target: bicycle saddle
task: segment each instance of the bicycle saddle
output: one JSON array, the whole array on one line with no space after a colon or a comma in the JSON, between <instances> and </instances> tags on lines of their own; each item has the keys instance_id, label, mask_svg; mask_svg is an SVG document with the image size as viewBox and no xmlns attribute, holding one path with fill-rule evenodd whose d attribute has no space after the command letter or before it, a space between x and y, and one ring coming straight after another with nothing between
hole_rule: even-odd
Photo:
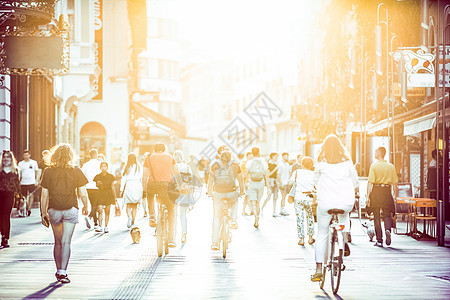
<instances>
[{"instance_id":1,"label":"bicycle saddle","mask_svg":"<svg viewBox=\"0 0 450 300\"><path fill-rule=\"evenodd\" d=\"M332 215L334 214L338 215L336 214L343 214L345 213L344 210L340 209L330 209L329 211L328 209L328 214Z\"/></svg>"}]
</instances>

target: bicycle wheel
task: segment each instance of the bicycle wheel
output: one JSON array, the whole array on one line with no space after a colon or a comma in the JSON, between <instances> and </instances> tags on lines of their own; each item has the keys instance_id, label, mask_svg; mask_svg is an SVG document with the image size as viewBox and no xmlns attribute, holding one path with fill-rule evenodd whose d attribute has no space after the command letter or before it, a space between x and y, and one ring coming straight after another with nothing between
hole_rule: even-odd
<instances>
[{"instance_id":1,"label":"bicycle wheel","mask_svg":"<svg viewBox=\"0 0 450 300\"><path fill-rule=\"evenodd\" d=\"M338 291L340 282L342 265L343 250L339 249L337 233L336 231L333 231L331 242L330 260L330 264L331 270L330 269L331 284L332 290L335 295Z\"/></svg>"},{"instance_id":2,"label":"bicycle wheel","mask_svg":"<svg viewBox=\"0 0 450 300\"><path fill-rule=\"evenodd\" d=\"M165 215L164 226L164 251L166 255L169 253L169 249L168 244L169 243L168 238L168 224L167 215Z\"/></svg>"},{"instance_id":3,"label":"bicycle wheel","mask_svg":"<svg viewBox=\"0 0 450 300\"><path fill-rule=\"evenodd\" d=\"M163 226L162 221L160 216L159 215L156 228L157 246L157 251L158 257L162 257L163 252L164 234Z\"/></svg>"}]
</instances>

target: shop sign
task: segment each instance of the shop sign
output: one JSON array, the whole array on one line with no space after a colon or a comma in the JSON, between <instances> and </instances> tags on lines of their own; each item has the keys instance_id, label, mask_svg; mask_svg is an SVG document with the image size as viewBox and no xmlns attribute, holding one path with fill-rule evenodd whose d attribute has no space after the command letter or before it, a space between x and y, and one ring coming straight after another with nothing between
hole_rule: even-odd
<instances>
[{"instance_id":1,"label":"shop sign","mask_svg":"<svg viewBox=\"0 0 450 300\"><path fill-rule=\"evenodd\" d=\"M103 100L103 0L95 0L93 4L94 12L93 17L95 44L96 44L95 57L95 62L98 66L100 70L100 73L98 77L94 82L94 92L95 96L92 98L95 100Z\"/></svg>"},{"instance_id":2,"label":"shop sign","mask_svg":"<svg viewBox=\"0 0 450 300\"><path fill-rule=\"evenodd\" d=\"M407 91L407 97L425 97L426 93L426 89L425 88L417 87L412 87L414 88L409 88ZM393 91L394 93L394 97L401 97L401 87L400 83L396 83L398 82L394 83L394 87Z\"/></svg>"},{"instance_id":3,"label":"shop sign","mask_svg":"<svg viewBox=\"0 0 450 300\"><path fill-rule=\"evenodd\" d=\"M407 87L435 87L435 74L434 63L435 58L434 54L428 53L421 49L419 49L415 52L411 50L403 50L394 52L394 60L401 62L403 62L403 66L407 73Z\"/></svg>"},{"instance_id":4,"label":"shop sign","mask_svg":"<svg viewBox=\"0 0 450 300\"><path fill-rule=\"evenodd\" d=\"M445 63L443 57L444 53L443 50L443 46L440 46L439 49L439 87L443 87L443 74L442 76L444 66L445 64L445 85L446 87L450 87L450 46L446 46L445 49Z\"/></svg>"}]
</instances>

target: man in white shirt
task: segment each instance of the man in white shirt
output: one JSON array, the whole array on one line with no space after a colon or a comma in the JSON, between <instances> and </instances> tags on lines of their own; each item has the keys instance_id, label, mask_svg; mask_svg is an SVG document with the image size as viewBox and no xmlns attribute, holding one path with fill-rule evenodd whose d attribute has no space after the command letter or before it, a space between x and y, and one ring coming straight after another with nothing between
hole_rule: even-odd
<instances>
[{"instance_id":1,"label":"man in white shirt","mask_svg":"<svg viewBox=\"0 0 450 300\"><path fill-rule=\"evenodd\" d=\"M289 164L289 154L285 152L283 153L282 154L282 160L278 165L278 171L279 189L281 193L281 204L280 215L285 216L290 215L286 212L285 207L285 201L286 197L289 192L289 180L291 172L291 167Z\"/></svg>"},{"instance_id":2,"label":"man in white shirt","mask_svg":"<svg viewBox=\"0 0 450 300\"><path fill-rule=\"evenodd\" d=\"M97 210L97 199L96 199L98 191L96 184L93 180L95 176L101 173L100 166L101 161L98 158L98 149L93 149L89 151L89 155L91 159L82 165L82 170L85 175L89 181L86 187L87 192L89 200L91 204L91 211L89 215L85 217L85 220L87 228L91 228L89 218L93 218L94 224L94 229L100 232L102 228L98 225Z\"/></svg>"},{"instance_id":3,"label":"man in white shirt","mask_svg":"<svg viewBox=\"0 0 450 300\"><path fill-rule=\"evenodd\" d=\"M37 187L38 183L38 175L39 170L38 165L36 161L31 159L31 154L29 150L24 150L23 155L23 161L19 162L18 166L21 183L21 192L24 197L28 199L26 216L29 216L31 214L31 210L34 200L34 193Z\"/></svg>"}]
</instances>

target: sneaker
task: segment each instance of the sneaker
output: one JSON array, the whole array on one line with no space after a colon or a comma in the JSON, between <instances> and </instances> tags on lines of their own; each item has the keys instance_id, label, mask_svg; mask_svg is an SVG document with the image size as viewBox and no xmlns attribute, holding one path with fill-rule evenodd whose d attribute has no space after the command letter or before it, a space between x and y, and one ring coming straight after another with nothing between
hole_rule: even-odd
<instances>
[{"instance_id":1,"label":"sneaker","mask_svg":"<svg viewBox=\"0 0 450 300\"><path fill-rule=\"evenodd\" d=\"M315 274L311 275L311 281L314 282L318 282L322 281L323 277L323 274L321 273L316 272Z\"/></svg>"},{"instance_id":2,"label":"sneaker","mask_svg":"<svg viewBox=\"0 0 450 300\"><path fill-rule=\"evenodd\" d=\"M259 217L256 217L255 220L254 227L257 228L259 227Z\"/></svg>"},{"instance_id":3,"label":"sneaker","mask_svg":"<svg viewBox=\"0 0 450 300\"><path fill-rule=\"evenodd\" d=\"M304 238L300 238L298 244L298 245L303 246L304 246Z\"/></svg>"},{"instance_id":4,"label":"sneaker","mask_svg":"<svg viewBox=\"0 0 450 300\"><path fill-rule=\"evenodd\" d=\"M152 227L156 227L156 220L154 216L150 216L149 221L149 226Z\"/></svg>"},{"instance_id":5,"label":"sneaker","mask_svg":"<svg viewBox=\"0 0 450 300\"><path fill-rule=\"evenodd\" d=\"M344 256L349 256L351 252L349 247L348 243L345 243L344 246Z\"/></svg>"},{"instance_id":6,"label":"sneaker","mask_svg":"<svg viewBox=\"0 0 450 300\"><path fill-rule=\"evenodd\" d=\"M145 210L144 215L144 216L142 217L147 218L147 212Z\"/></svg>"},{"instance_id":7,"label":"sneaker","mask_svg":"<svg viewBox=\"0 0 450 300\"><path fill-rule=\"evenodd\" d=\"M375 242L374 246L381 247L383 247L383 242L377 242L379 241Z\"/></svg>"},{"instance_id":8,"label":"sneaker","mask_svg":"<svg viewBox=\"0 0 450 300\"><path fill-rule=\"evenodd\" d=\"M88 216L85 216L85 223L87 228L90 229L91 229L91 227L90 220Z\"/></svg>"},{"instance_id":9,"label":"sneaker","mask_svg":"<svg viewBox=\"0 0 450 300\"><path fill-rule=\"evenodd\" d=\"M289 216L289 213L286 212L285 208L282 208L280 211L280 215L283 216Z\"/></svg>"},{"instance_id":10,"label":"sneaker","mask_svg":"<svg viewBox=\"0 0 450 300\"><path fill-rule=\"evenodd\" d=\"M281 216L275 213L274 212L272 216L275 218L279 217Z\"/></svg>"},{"instance_id":11,"label":"sneaker","mask_svg":"<svg viewBox=\"0 0 450 300\"><path fill-rule=\"evenodd\" d=\"M105 227L104 229L104 233L109 233L109 231L108 227Z\"/></svg>"},{"instance_id":12,"label":"sneaker","mask_svg":"<svg viewBox=\"0 0 450 300\"><path fill-rule=\"evenodd\" d=\"M70 283L70 279L69 279L67 274L64 275L60 274L55 274L56 277L59 282L64 283Z\"/></svg>"},{"instance_id":13,"label":"sneaker","mask_svg":"<svg viewBox=\"0 0 450 300\"><path fill-rule=\"evenodd\" d=\"M309 245L311 245L315 243L315 238L314 240L313 236L309 236L309 242L308 240Z\"/></svg>"},{"instance_id":14,"label":"sneaker","mask_svg":"<svg viewBox=\"0 0 450 300\"><path fill-rule=\"evenodd\" d=\"M350 243L352 242L352 237L350 232L348 232L347 235L347 242Z\"/></svg>"},{"instance_id":15,"label":"sneaker","mask_svg":"<svg viewBox=\"0 0 450 300\"><path fill-rule=\"evenodd\" d=\"M94 228L95 231L98 232L102 232L103 231L101 227L99 225L95 225Z\"/></svg>"},{"instance_id":16,"label":"sneaker","mask_svg":"<svg viewBox=\"0 0 450 300\"><path fill-rule=\"evenodd\" d=\"M28 218L31 214L31 210L27 210L27 216Z\"/></svg>"},{"instance_id":17,"label":"sneaker","mask_svg":"<svg viewBox=\"0 0 450 300\"><path fill-rule=\"evenodd\" d=\"M175 248L177 246L175 242L169 242L168 245L168 247L173 248Z\"/></svg>"},{"instance_id":18,"label":"sneaker","mask_svg":"<svg viewBox=\"0 0 450 300\"><path fill-rule=\"evenodd\" d=\"M211 250L216 251L220 250L219 249L219 243L217 242L213 242L211 248Z\"/></svg>"},{"instance_id":19,"label":"sneaker","mask_svg":"<svg viewBox=\"0 0 450 300\"><path fill-rule=\"evenodd\" d=\"M388 230L385 231L386 241L386 245L389 245L387 246L391 245L391 232Z\"/></svg>"},{"instance_id":20,"label":"sneaker","mask_svg":"<svg viewBox=\"0 0 450 300\"><path fill-rule=\"evenodd\" d=\"M186 243L186 235L188 234L184 233L182 234L181 243L185 244L183 243Z\"/></svg>"},{"instance_id":21,"label":"sneaker","mask_svg":"<svg viewBox=\"0 0 450 300\"><path fill-rule=\"evenodd\" d=\"M127 224L127 228L131 228L132 224L132 218L130 217L129 216Z\"/></svg>"}]
</instances>

